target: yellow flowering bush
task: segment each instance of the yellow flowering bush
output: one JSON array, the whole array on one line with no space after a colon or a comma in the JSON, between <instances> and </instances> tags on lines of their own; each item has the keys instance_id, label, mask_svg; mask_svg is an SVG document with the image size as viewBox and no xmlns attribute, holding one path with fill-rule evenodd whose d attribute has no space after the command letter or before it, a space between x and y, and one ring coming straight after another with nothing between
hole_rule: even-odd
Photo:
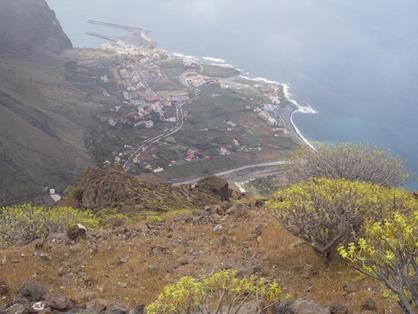
<instances>
[{"instance_id":1,"label":"yellow flowering bush","mask_svg":"<svg viewBox=\"0 0 418 314\"><path fill-rule=\"evenodd\" d=\"M361 238L355 243L350 243L346 246L340 246L338 249L339 253L344 259L348 261L360 272L383 282L388 289L397 296L397 300L406 313L412 314L418 312L418 210L414 210L406 213L397 212L382 222L370 222L365 230L365 236Z\"/></svg>"},{"instance_id":2,"label":"yellow flowering bush","mask_svg":"<svg viewBox=\"0 0 418 314\"><path fill-rule=\"evenodd\" d=\"M198 280L187 276L182 278L176 283L165 287L155 302L151 304L147 307L147 314L154 314L194 313L207 314L226 314L239 313L240 309L246 306L250 305L254 307L254 313L259 314L263 313L282 298L282 291L278 284L274 282L268 282L262 278L254 276L249 276L239 277L237 271L233 270L221 270L211 275L205 276Z\"/></svg>"},{"instance_id":3,"label":"yellow flowering bush","mask_svg":"<svg viewBox=\"0 0 418 314\"><path fill-rule=\"evenodd\" d=\"M331 260L337 257L336 250L339 245L347 243L362 235L364 222L368 218L376 221L395 211L413 208L418 208L418 201L408 192L400 188L387 188L377 184L339 179L318 178L297 184L274 194L272 199L267 203L267 207L288 231L311 244L315 251Z\"/></svg>"},{"instance_id":4,"label":"yellow flowering bush","mask_svg":"<svg viewBox=\"0 0 418 314\"><path fill-rule=\"evenodd\" d=\"M20 205L0 208L0 247L27 243L38 238L44 238L53 233L63 232L69 227L77 223L81 223L87 227L94 228L98 226L99 222L91 211L81 210L65 207L49 208L45 208L29 204Z\"/></svg>"}]
</instances>

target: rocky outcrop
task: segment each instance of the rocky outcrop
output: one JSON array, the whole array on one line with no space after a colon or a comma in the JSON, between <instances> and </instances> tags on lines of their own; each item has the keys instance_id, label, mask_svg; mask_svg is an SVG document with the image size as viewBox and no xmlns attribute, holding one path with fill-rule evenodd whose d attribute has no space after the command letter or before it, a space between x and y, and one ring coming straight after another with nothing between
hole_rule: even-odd
<instances>
[{"instance_id":1,"label":"rocky outcrop","mask_svg":"<svg viewBox=\"0 0 418 314\"><path fill-rule=\"evenodd\" d=\"M224 179L219 177L212 176L202 180L197 183L196 188L202 191L212 195L222 201L229 201L232 195L232 191L229 187L229 186L228 182Z\"/></svg>"},{"instance_id":2,"label":"rocky outcrop","mask_svg":"<svg viewBox=\"0 0 418 314\"><path fill-rule=\"evenodd\" d=\"M62 29L53 11L49 7L45 0L0 0L0 53L26 54L43 53L50 53L57 54L67 49L73 48L71 42Z\"/></svg>"},{"instance_id":3,"label":"rocky outcrop","mask_svg":"<svg viewBox=\"0 0 418 314\"><path fill-rule=\"evenodd\" d=\"M215 196L216 192L219 197L228 192L223 189L212 193L213 188L209 186L205 189L199 189L191 190L186 187L175 187L168 184L146 182L135 176L125 173L121 167L116 167L92 168L88 169L84 176L76 183L72 186L68 188L61 203L64 206L74 206L87 209L98 210L106 208L114 209L115 208L128 211L153 210L160 211L165 211L184 208L193 208L210 204L216 203L219 198Z\"/></svg>"}]
</instances>

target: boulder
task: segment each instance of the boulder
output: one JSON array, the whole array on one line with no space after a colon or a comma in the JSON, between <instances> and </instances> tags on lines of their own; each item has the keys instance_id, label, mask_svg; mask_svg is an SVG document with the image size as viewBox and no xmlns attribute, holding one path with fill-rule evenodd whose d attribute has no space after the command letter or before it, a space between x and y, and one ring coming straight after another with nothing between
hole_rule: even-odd
<instances>
[{"instance_id":1,"label":"boulder","mask_svg":"<svg viewBox=\"0 0 418 314\"><path fill-rule=\"evenodd\" d=\"M295 314L290 308L292 302L283 302L275 304L272 308L272 314Z\"/></svg>"},{"instance_id":2,"label":"boulder","mask_svg":"<svg viewBox=\"0 0 418 314\"><path fill-rule=\"evenodd\" d=\"M214 232L218 233L222 233L224 231L224 227L222 225L218 224L219 225L216 225L213 229Z\"/></svg>"},{"instance_id":3,"label":"boulder","mask_svg":"<svg viewBox=\"0 0 418 314\"><path fill-rule=\"evenodd\" d=\"M6 309L5 313L10 314L28 314L29 312L29 310L27 306L22 304L15 304Z\"/></svg>"},{"instance_id":4,"label":"boulder","mask_svg":"<svg viewBox=\"0 0 418 314\"><path fill-rule=\"evenodd\" d=\"M188 259L185 257L181 257L183 258L180 258L178 262L180 266L183 266L189 264Z\"/></svg>"},{"instance_id":5,"label":"boulder","mask_svg":"<svg viewBox=\"0 0 418 314\"><path fill-rule=\"evenodd\" d=\"M33 303L31 308L32 310L31 312L39 313L44 311L46 309L47 305L48 304L44 301L40 301L35 303Z\"/></svg>"},{"instance_id":6,"label":"boulder","mask_svg":"<svg viewBox=\"0 0 418 314\"><path fill-rule=\"evenodd\" d=\"M106 308L106 309L104 313L107 314L126 314L128 311L125 307L119 304L115 303L111 304Z\"/></svg>"},{"instance_id":7,"label":"boulder","mask_svg":"<svg viewBox=\"0 0 418 314\"><path fill-rule=\"evenodd\" d=\"M309 300L302 299L298 299L291 302L285 302L276 304L272 309L272 314L329 314L329 312L313 301Z\"/></svg>"},{"instance_id":8,"label":"boulder","mask_svg":"<svg viewBox=\"0 0 418 314\"><path fill-rule=\"evenodd\" d=\"M366 301L365 300L361 306L361 311L377 311L376 303L375 302L372 298L368 298Z\"/></svg>"},{"instance_id":9,"label":"boulder","mask_svg":"<svg viewBox=\"0 0 418 314\"><path fill-rule=\"evenodd\" d=\"M255 202L255 207L260 208L260 207L264 207L264 206L267 201L266 199L257 199Z\"/></svg>"},{"instance_id":10,"label":"boulder","mask_svg":"<svg viewBox=\"0 0 418 314\"><path fill-rule=\"evenodd\" d=\"M42 285L37 282L33 280L27 280L22 286L19 290L20 295L32 302L36 302L44 300L45 296L46 296L47 290L46 286Z\"/></svg>"},{"instance_id":11,"label":"boulder","mask_svg":"<svg viewBox=\"0 0 418 314\"><path fill-rule=\"evenodd\" d=\"M70 227L67 231L67 235L69 239L73 241L84 240L87 238L87 228L81 224L77 224L77 225Z\"/></svg>"},{"instance_id":12,"label":"boulder","mask_svg":"<svg viewBox=\"0 0 418 314\"><path fill-rule=\"evenodd\" d=\"M345 292L347 294L356 292L358 290L358 286L355 283L349 282L343 284L343 289Z\"/></svg>"},{"instance_id":13,"label":"boulder","mask_svg":"<svg viewBox=\"0 0 418 314\"><path fill-rule=\"evenodd\" d=\"M68 314L98 314L103 313L103 312L91 309L79 309L75 312L67 313Z\"/></svg>"},{"instance_id":14,"label":"boulder","mask_svg":"<svg viewBox=\"0 0 418 314\"><path fill-rule=\"evenodd\" d=\"M329 313L332 314L348 314L348 309L345 305L341 304L338 304L334 303L329 306Z\"/></svg>"},{"instance_id":15,"label":"boulder","mask_svg":"<svg viewBox=\"0 0 418 314\"><path fill-rule=\"evenodd\" d=\"M141 305L138 305L131 310L130 310L128 314L144 314L145 312L145 305L143 304L139 304Z\"/></svg>"},{"instance_id":16,"label":"boulder","mask_svg":"<svg viewBox=\"0 0 418 314\"><path fill-rule=\"evenodd\" d=\"M107 307L108 306L108 302L106 300L99 298L87 302L89 303L86 304L86 309L88 310L92 310L100 312L104 311Z\"/></svg>"},{"instance_id":17,"label":"boulder","mask_svg":"<svg viewBox=\"0 0 418 314\"><path fill-rule=\"evenodd\" d=\"M9 294L9 289L6 283L1 281L0 282L0 296L5 296Z\"/></svg>"},{"instance_id":18,"label":"boulder","mask_svg":"<svg viewBox=\"0 0 418 314\"><path fill-rule=\"evenodd\" d=\"M47 304L51 309L61 311L66 311L71 310L74 306L73 302L69 299L63 295L60 294L50 295L47 301Z\"/></svg>"}]
</instances>

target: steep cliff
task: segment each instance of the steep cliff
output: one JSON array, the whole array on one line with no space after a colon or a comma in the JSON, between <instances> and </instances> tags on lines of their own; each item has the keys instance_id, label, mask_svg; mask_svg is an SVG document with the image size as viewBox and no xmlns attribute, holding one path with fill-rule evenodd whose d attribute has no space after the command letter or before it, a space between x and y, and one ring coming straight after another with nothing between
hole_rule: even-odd
<instances>
[{"instance_id":1,"label":"steep cliff","mask_svg":"<svg viewBox=\"0 0 418 314\"><path fill-rule=\"evenodd\" d=\"M59 53L64 50L72 48L71 42L63 31L53 11L49 7L45 0L0 0L0 53L26 54L41 53Z\"/></svg>"},{"instance_id":2,"label":"steep cliff","mask_svg":"<svg viewBox=\"0 0 418 314\"><path fill-rule=\"evenodd\" d=\"M55 15L44 0L0 0L0 204L16 201L31 200L42 192L44 186L54 187L59 190L81 175L93 161L87 152L84 141L86 133L93 123L92 116L97 108L96 104L90 101L88 95L66 79L66 59L59 53L72 48L72 44L63 31Z\"/></svg>"}]
</instances>

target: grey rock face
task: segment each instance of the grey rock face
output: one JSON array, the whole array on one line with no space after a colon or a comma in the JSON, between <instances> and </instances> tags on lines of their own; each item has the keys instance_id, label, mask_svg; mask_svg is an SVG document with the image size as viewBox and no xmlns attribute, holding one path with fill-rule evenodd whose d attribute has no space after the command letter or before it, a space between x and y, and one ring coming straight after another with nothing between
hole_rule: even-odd
<instances>
[{"instance_id":1,"label":"grey rock face","mask_svg":"<svg viewBox=\"0 0 418 314\"><path fill-rule=\"evenodd\" d=\"M26 54L41 53L50 53L57 54L67 49L72 48L72 44L62 29L53 11L49 7L45 0L2 0L0 3L0 53Z\"/></svg>"}]
</instances>

